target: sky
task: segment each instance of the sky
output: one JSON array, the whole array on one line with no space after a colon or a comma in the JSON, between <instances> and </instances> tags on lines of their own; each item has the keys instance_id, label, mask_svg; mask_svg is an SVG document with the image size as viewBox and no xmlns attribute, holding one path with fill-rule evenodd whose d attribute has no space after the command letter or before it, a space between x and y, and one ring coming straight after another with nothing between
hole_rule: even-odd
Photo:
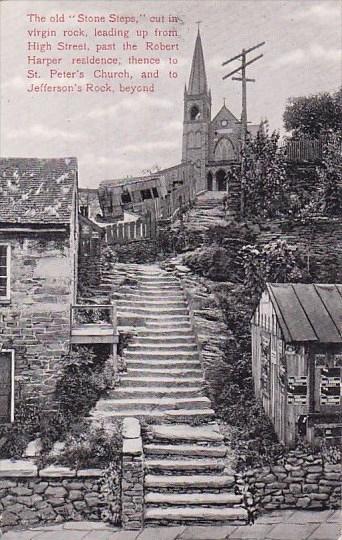
<instances>
[{"instance_id":1,"label":"sky","mask_svg":"<svg viewBox=\"0 0 342 540\"><path fill-rule=\"evenodd\" d=\"M156 164L162 168L180 163L181 155L184 84L188 82L197 29L196 21L202 21L200 27L208 80L212 95L212 118L219 111L225 97L227 106L239 119L241 112L241 83L221 79L224 75L239 65L238 60L223 68L223 61L262 41L267 43L254 53L265 55L249 68L248 76L255 78L257 82L248 84L248 120L256 124L267 117L272 129L279 129L283 134L282 115L289 97L314 94L323 91L334 92L341 84L342 2L331 0L166 0L44 1L6 0L0 3L0 79L0 156L5 157L38 157L42 158L76 156L79 164L79 184L83 187L96 187L101 180L139 175ZM171 79L166 75L168 67L163 55L162 77L156 82L156 93L129 96L121 93L54 94L28 93L26 75L27 12L47 14L71 11L102 15L112 13L121 14L146 13L146 18L172 13L180 18L177 60L177 78ZM146 22L146 28L151 29L158 25Z\"/></svg>"}]
</instances>

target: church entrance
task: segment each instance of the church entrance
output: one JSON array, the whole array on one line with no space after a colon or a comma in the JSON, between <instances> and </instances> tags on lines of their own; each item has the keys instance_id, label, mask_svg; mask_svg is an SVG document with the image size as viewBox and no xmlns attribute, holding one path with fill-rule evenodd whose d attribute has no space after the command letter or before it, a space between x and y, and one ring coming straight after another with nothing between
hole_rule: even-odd
<instances>
[{"instance_id":1,"label":"church entrance","mask_svg":"<svg viewBox=\"0 0 342 540\"><path fill-rule=\"evenodd\" d=\"M220 191L226 191L227 189L227 183L226 174L224 170L221 169L216 172L216 180L217 190Z\"/></svg>"},{"instance_id":2,"label":"church entrance","mask_svg":"<svg viewBox=\"0 0 342 540\"><path fill-rule=\"evenodd\" d=\"M207 189L208 191L212 191L213 189L213 179L212 174L210 171L207 176Z\"/></svg>"}]
</instances>

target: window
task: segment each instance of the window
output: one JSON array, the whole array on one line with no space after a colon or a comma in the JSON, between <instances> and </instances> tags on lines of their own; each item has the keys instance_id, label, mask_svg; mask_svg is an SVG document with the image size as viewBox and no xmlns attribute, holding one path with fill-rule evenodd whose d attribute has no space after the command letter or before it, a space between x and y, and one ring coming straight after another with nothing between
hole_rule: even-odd
<instances>
[{"instance_id":1,"label":"window","mask_svg":"<svg viewBox=\"0 0 342 540\"><path fill-rule=\"evenodd\" d=\"M8 423L14 421L14 350L0 350L0 423Z\"/></svg>"},{"instance_id":2,"label":"window","mask_svg":"<svg viewBox=\"0 0 342 540\"><path fill-rule=\"evenodd\" d=\"M80 208L80 213L83 217L87 217L88 219L89 215L89 206L87 205L81 205Z\"/></svg>"},{"instance_id":3,"label":"window","mask_svg":"<svg viewBox=\"0 0 342 540\"><path fill-rule=\"evenodd\" d=\"M132 203L132 201L130 193L127 191L123 191L123 193L121 195L121 200L123 204L127 204Z\"/></svg>"},{"instance_id":4,"label":"window","mask_svg":"<svg viewBox=\"0 0 342 540\"><path fill-rule=\"evenodd\" d=\"M153 186L152 191L154 198L159 198L159 195L158 190L155 186L154 188Z\"/></svg>"},{"instance_id":5,"label":"window","mask_svg":"<svg viewBox=\"0 0 342 540\"><path fill-rule=\"evenodd\" d=\"M327 367L323 368L320 368L321 373L320 384L320 401L322 405L340 405L341 393L341 371L339 367Z\"/></svg>"},{"instance_id":6,"label":"window","mask_svg":"<svg viewBox=\"0 0 342 540\"><path fill-rule=\"evenodd\" d=\"M190 113L190 119L193 120L199 120L200 118L200 113L199 108L195 105L191 108Z\"/></svg>"},{"instance_id":7,"label":"window","mask_svg":"<svg viewBox=\"0 0 342 540\"><path fill-rule=\"evenodd\" d=\"M145 200L152 199L152 194L150 189L143 189L142 191L141 189L141 194L143 202Z\"/></svg>"},{"instance_id":8,"label":"window","mask_svg":"<svg viewBox=\"0 0 342 540\"><path fill-rule=\"evenodd\" d=\"M10 296L10 245L0 244L0 300L9 300Z\"/></svg>"}]
</instances>

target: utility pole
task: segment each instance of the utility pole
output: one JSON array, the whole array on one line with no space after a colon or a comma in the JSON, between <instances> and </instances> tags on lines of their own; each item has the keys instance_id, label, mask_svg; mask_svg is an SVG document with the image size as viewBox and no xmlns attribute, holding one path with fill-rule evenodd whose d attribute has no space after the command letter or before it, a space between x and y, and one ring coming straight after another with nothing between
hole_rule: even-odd
<instances>
[{"instance_id":1,"label":"utility pole","mask_svg":"<svg viewBox=\"0 0 342 540\"><path fill-rule=\"evenodd\" d=\"M224 76L223 79L224 80L241 71L241 77L232 77L232 80L242 82L242 99L241 122L241 149L242 153L241 166L241 188L240 211L240 216L244 218L245 208L245 191L244 168L244 154L246 146L248 128L247 109L247 82L255 82L255 79L247 78L246 75L246 67L263 57L263 53L253 59L247 62L246 59L247 54L264 45L266 41L264 41L248 49L244 49L237 55L222 63L222 67L233 61L241 58L241 66Z\"/></svg>"}]
</instances>

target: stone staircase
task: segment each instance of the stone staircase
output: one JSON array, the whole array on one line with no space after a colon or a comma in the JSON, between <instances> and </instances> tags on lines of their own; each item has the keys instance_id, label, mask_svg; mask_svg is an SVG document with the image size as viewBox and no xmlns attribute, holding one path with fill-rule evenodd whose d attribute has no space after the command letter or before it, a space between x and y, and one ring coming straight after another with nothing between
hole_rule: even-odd
<instances>
[{"instance_id":1,"label":"stone staircase","mask_svg":"<svg viewBox=\"0 0 342 540\"><path fill-rule=\"evenodd\" d=\"M226 448L218 426L214 421L200 426L193 426L185 423L174 425L161 424L151 426L144 447L146 475L145 480L145 522L151 525L175 525L193 522L203 524L228 523L241 524L246 522L247 512L242 506L242 496L236 493L236 479L229 467L226 457Z\"/></svg>"},{"instance_id":2,"label":"stone staircase","mask_svg":"<svg viewBox=\"0 0 342 540\"><path fill-rule=\"evenodd\" d=\"M137 281L137 286L120 288L117 297L119 321L141 321L134 327L134 336L124 352L125 371L121 376L120 385L112 391L108 397L99 401L92 413L93 418L102 421L110 430L110 424L118 418L131 417L148 420L144 438L145 474L144 494L145 498L145 523L152 525L172 525L191 522L211 524L216 523L246 523L247 513L242 506L242 496L236 493L236 479L229 467L223 437L215 420L215 413L203 391L203 377L197 345L186 301L179 281L156 265L125 265L126 278ZM117 265L116 273L124 269ZM110 276L106 277L108 287L110 282Z\"/></svg>"},{"instance_id":3,"label":"stone staircase","mask_svg":"<svg viewBox=\"0 0 342 540\"><path fill-rule=\"evenodd\" d=\"M210 401L202 392L203 377L196 343L191 326L187 305L179 282L157 266L133 265L125 266L129 276L138 281L139 287L118 294L117 304L118 318L129 324L130 318L133 322L140 321L140 325L134 328L135 335L128 345L123 358L127 371L121 375L120 386L111 392L109 398L99 400L92 416L107 422L116 417L134 416L140 418L148 417L155 418L159 417L165 421L200 419L208 420L215 416Z\"/></svg>"},{"instance_id":4,"label":"stone staircase","mask_svg":"<svg viewBox=\"0 0 342 540\"><path fill-rule=\"evenodd\" d=\"M227 225L227 222L222 202L223 198L226 194L225 192L212 192L208 191L196 197L194 206L190 211L188 215L188 219L184 222L184 226L189 230L203 231L207 230L209 226L222 225Z\"/></svg>"}]
</instances>

